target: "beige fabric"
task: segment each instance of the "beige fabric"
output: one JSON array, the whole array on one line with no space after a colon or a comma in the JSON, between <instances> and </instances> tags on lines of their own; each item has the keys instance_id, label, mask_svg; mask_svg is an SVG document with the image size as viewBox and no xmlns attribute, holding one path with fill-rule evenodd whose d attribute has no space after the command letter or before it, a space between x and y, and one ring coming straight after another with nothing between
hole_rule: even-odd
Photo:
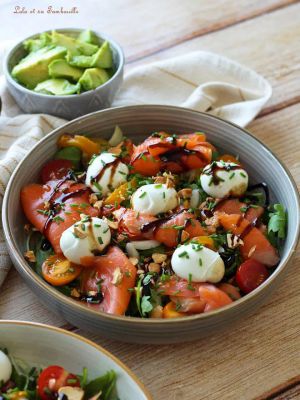
<instances>
[{"instance_id":1,"label":"beige fabric","mask_svg":"<svg viewBox=\"0 0 300 400\"><path fill-rule=\"evenodd\" d=\"M123 86L112 106L136 104L165 104L178 105L201 111L205 111L244 126L255 117L271 95L271 88L267 81L253 71L230 60L211 53L199 51L175 58L139 67L133 70L126 75ZM2 110L0 120L0 208L1 210L4 192L10 176L17 165L32 147L46 134L63 123L62 119L47 115L20 115L21 111L7 91L3 76L0 76L0 94L2 102ZM6 249L1 224L0 227L0 287L10 267L10 260ZM0 47L0 58L2 52Z\"/></svg>"}]
</instances>

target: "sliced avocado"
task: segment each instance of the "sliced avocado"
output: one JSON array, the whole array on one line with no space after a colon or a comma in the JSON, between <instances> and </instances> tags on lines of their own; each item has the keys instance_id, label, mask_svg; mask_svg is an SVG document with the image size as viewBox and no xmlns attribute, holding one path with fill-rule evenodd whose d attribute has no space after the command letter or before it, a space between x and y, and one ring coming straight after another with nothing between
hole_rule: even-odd
<instances>
[{"instance_id":1,"label":"sliced avocado","mask_svg":"<svg viewBox=\"0 0 300 400\"><path fill-rule=\"evenodd\" d=\"M93 58L93 62L92 66L94 67L105 68L112 68L113 64L113 60L112 53L109 43L105 41L98 51L94 54Z\"/></svg>"},{"instance_id":2,"label":"sliced avocado","mask_svg":"<svg viewBox=\"0 0 300 400\"><path fill-rule=\"evenodd\" d=\"M35 39L29 39L24 41L23 43L25 50L27 50L29 52L34 52L50 44L51 43L51 39L50 35L46 32L42 32L44 33L40 34L39 38Z\"/></svg>"},{"instance_id":3,"label":"sliced avocado","mask_svg":"<svg viewBox=\"0 0 300 400\"><path fill-rule=\"evenodd\" d=\"M92 31L87 29L87 30L82 31L78 37L78 40L82 42L93 44L98 46L100 45L100 41L99 40L95 33Z\"/></svg>"},{"instance_id":4,"label":"sliced avocado","mask_svg":"<svg viewBox=\"0 0 300 400\"><path fill-rule=\"evenodd\" d=\"M71 66L82 68L88 68L92 67L93 61L93 56L89 56L81 55L71 56L70 53L68 53L67 60Z\"/></svg>"},{"instance_id":5,"label":"sliced avocado","mask_svg":"<svg viewBox=\"0 0 300 400\"><path fill-rule=\"evenodd\" d=\"M68 80L64 79L48 79L38 84L34 89L35 92L44 93L42 94L59 95L69 95L77 93L79 93L80 89L80 85L78 83L76 84L71 84Z\"/></svg>"},{"instance_id":6,"label":"sliced avocado","mask_svg":"<svg viewBox=\"0 0 300 400\"><path fill-rule=\"evenodd\" d=\"M82 153L80 149L76 147L72 146L68 146L63 148L62 148L57 151L54 156L55 159L61 159L70 160L72 163L74 168L77 169L80 167Z\"/></svg>"},{"instance_id":7,"label":"sliced avocado","mask_svg":"<svg viewBox=\"0 0 300 400\"><path fill-rule=\"evenodd\" d=\"M66 78L74 81L78 81L83 73L83 70L80 69L75 67L70 66L65 59L58 59L53 61L49 64L48 69L50 77L55 78Z\"/></svg>"},{"instance_id":8,"label":"sliced avocado","mask_svg":"<svg viewBox=\"0 0 300 400\"><path fill-rule=\"evenodd\" d=\"M80 79L79 82L82 88L87 91L88 90L92 90L103 84L107 81L109 80L109 76L105 70L100 68L89 68L91 69L86 69Z\"/></svg>"},{"instance_id":9,"label":"sliced avocado","mask_svg":"<svg viewBox=\"0 0 300 400\"><path fill-rule=\"evenodd\" d=\"M52 31L51 39L53 44L57 46L62 46L66 48L72 55L79 55L81 54L89 56L97 52L98 48L99 47L92 44L86 43L84 43L79 41L69 36L59 33L55 31Z\"/></svg>"},{"instance_id":10,"label":"sliced avocado","mask_svg":"<svg viewBox=\"0 0 300 400\"><path fill-rule=\"evenodd\" d=\"M66 49L63 47L57 46L59 47L46 46L41 49L31 53L23 59L22 58L21 62L14 67L11 73L14 78L21 83L30 89L33 89L39 83L49 78L48 70L48 66L53 60L61 58L66 54Z\"/></svg>"}]
</instances>

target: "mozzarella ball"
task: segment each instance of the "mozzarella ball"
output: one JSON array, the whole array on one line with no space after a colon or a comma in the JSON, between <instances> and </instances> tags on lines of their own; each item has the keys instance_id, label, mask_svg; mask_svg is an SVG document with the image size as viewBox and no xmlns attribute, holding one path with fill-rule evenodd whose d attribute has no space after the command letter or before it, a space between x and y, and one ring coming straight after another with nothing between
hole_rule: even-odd
<instances>
[{"instance_id":1,"label":"mozzarella ball","mask_svg":"<svg viewBox=\"0 0 300 400\"><path fill-rule=\"evenodd\" d=\"M204 168L200 178L201 184L204 191L209 195L215 198L224 198L230 196L240 196L246 192L248 185L248 175L246 171L235 163L230 163L222 161L218 161L212 163Z\"/></svg>"},{"instance_id":2,"label":"mozzarella ball","mask_svg":"<svg viewBox=\"0 0 300 400\"><path fill-rule=\"evenodd\" d=\"M95 192L99 192L103 195L107 194L119 186L127 181L127 177L129 172L127 165L120 161L118 157L111 153L103 153L93 159L89 166L87 170L85 183Z\"/></svg>"},{"instance_id":3,"label":"mozzarella ball","mask_svg":"<svg viewBox=\"0 0 300 400\"><path fill-rule=\"evenodd\" d=\"M5 383L10 379L12 372L12 365L9 359L5 353L0 350L0 382Z\"/></svg>"},{"instance_id":4,"label":"mozzarella ball","mask_svg":"<svg viewBox=\"0 0 300 400\"><path fill-rule=\"evenodd\" d=\"M178 206L178 194L174 188L168 188L166 184L149 184L141 187L134 192L131 199L132 207L135 211L140 212L146 213L151 215L155 215L169 211L173 209Z\"/></svg>"},{"instance_id":5,"label":"mozzarella ball","mask_svg":"<svg viewBox=\"0 0 300 400\"><path fill-rule=\"evenodd\" d=\"M171 259L172 270L181 278L195 282L208 282L215 283L221 281L224 275L225 271L224 263L218 252L212 250L199 244L190 243L188 244L179 246L174 252Z\"/></svg>"},{"instance_id":6,"label":"mozzarella ball","mask_svg":"<svg viewBox=\"0 0 300 400\"><path fill-rule=\"evenodd\" d=\"M76 264L81 264L80 259L83 257L96 255L103 251L110 242L111 238L111 233L107 222L102 219L95 217L84 217L81 221L77 222L63 232L60 241L60 247L65 257L70 261Z\"/></svg>"}]
</instances>

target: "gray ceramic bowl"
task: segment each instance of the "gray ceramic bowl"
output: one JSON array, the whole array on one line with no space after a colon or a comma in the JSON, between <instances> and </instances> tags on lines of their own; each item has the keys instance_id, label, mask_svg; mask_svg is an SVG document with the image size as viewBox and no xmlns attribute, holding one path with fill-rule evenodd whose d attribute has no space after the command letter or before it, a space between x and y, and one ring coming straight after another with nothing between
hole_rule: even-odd
<instances>
[{"instance_id":1,"label":"gray ceramic bowl","mask_svg":"<svg viewBox=\"0 0 300 400\"><path fill-rule=\"evenodd\" d=\"M56 96L37 93L24 87L13 79L11 75L12 68L24 57L25 53L22 42L27 39L35 39L39 33L24 39L13 47L5 56L3 67L9 91L21 109L27 113L42 113L54 115L66 119L72 119L88 113L110 107L113 99L123 80L124 58L123 52L120 46L106 35L94 31L100 41L108 40L112 48L114 65L116 71L112 78L104 84L93 90L78 94L63 96ZM58 32L76 37L83 29L77 29L70 28L66 29L57 29Z\"/></svg>"},{"instance_id":2,"label":"gray ceramic bowl","mask_svg":"<svg viewBox=\"0 0 300 400\"><path fill-rule=\"evenodd\" d=\"M9 352L14 358L26 363L29 366L36 366L42 368L52 365L59 365L65 368L72 373L81 374L84 367L88 368L88 375L91 380L105 373L110 370L114 370L117 374L117 389L120 400L152 400L151 396L145 387L129 369L115 357L103 348L88 340L76 334L54 327L46 325L20 321L0 321L0 348L7 348Z\"/></svg>"},{"instance_id":3,"label":"gray ceramic bowl","mask_svg":"<svg viewBox=\"0 0 300 400\"><path fill-rule=\"evenodd\" d=\"M271 151L249 133L237 126L210 115L176 107L158 106L133 106L110 109L84 116L57 129L40 141L24 159L13 174L5 194L3 205L3 225L10 255L17 269L38 297L45 305L61 315L72 324L118 340L143 343L168 343L192 340L212 333L255 310L281 281L298 242L300 217L298 193L294 182L289 172ZM246 296L230 305L212 312L179 319L156 320L122 317L96 312L58 292L35 273L24 259L25 237L23 226L25 222L19 199L20 191L23 186L36 181L42 165L51 158L56 150L56 141L65 132L108 138L116 123L124 130L126 135L138 142L142 140L153 131L162 130L179 133L197 131L206 131L209 140L218 148L225 152L239 155L248 172L253 183L264 181L268 183L271 193L271 200L281 202L288 209L289 219L287 236L281 256L280 264L272 275L258 288ZM31 170L34 164L35 170Z\"/></svg>"}]
</instances>

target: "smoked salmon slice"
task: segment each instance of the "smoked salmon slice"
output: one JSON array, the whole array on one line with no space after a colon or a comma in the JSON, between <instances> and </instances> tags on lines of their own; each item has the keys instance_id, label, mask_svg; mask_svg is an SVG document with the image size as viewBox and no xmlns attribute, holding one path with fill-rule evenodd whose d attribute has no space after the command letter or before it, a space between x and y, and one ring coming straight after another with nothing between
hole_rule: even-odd
<instances>
[{"instance_id":1,"label":"smoked salmon slice","mask_svg":"<svg viewBox=\"0 0 300 400\"><path fill-rule=\"evenodd\" d=\"M267 238L262 231L255 227L251 226L250 222L241 216L237 214L230 214L232 215L224 214L219 214L219 221L226 231L229 231L236 235L241 237L244 243L241 247L241 253L244 260L251 258L256 260L267 266L272 266L276 265L279 261L279 256L277 251L271 244Z\"/></svg>"},{"instance_id":2,"label":"smoked salmon slice","mask_svg":"<svg viewBox=\"0 0 300 400\"><path fill-rule=\"evenodd\" d=\"M48 239L52 246L56 254L61 254L60 239L63 232L77 221L79 221L82 213L92 216L98 216L98 210L89 205L89 197L90 191L83 183L75 183L72 181L68 181L61 185L52 198L54 201L64 197L66 194L73 193L70 197L65 199L62 206L57 208L59 211L55 213L53 220L48 224L47 229L45 224L48 219L49 210L47 210L49 200L59 181L49 181L46 185L35 184L31 184L24 187L21 191L21 203L25 214L30 223Z\"/></svg>"},{"instance_id":3,"label":"smoked salmon slice","mask_svg":"<svg viewBox=\"0 0 300 400\"><path fill-rule=\"evenodd\" d=\"M105 255L101 256L95 257L93 263L93 268L84 268L81 278L81 290L85 293L92 291L97 293L100 287L103 298L100 304L87 304L91 307L104 312L117 315L124 315L128 307L130 301L131 295L130 289L134 289L137 274L136 269L123 252L122 250L115 246L111 246Z\"/></svg>"}]
</instances>

